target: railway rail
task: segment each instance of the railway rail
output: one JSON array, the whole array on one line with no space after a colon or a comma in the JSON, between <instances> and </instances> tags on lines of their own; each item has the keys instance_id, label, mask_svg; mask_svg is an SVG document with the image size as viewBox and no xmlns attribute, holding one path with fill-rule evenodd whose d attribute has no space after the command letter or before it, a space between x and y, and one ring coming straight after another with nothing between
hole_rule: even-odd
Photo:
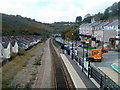
<instances>
[{"instance_id":1,"label":"railway rail","mask_svg":"<svg viewBox=\"0 0 120 90\"><path fill-rule=\"evenodd\" d=\"M54 80L53 81L55 89L59 90L60 89L64 89L69 90L74 89L74 86L68 72L67 71L67 70L64 64L61 59L58 55L54 47L51 38L49 44L52 57L53 63L54 76Z\"/></svg>"}]
</instances>

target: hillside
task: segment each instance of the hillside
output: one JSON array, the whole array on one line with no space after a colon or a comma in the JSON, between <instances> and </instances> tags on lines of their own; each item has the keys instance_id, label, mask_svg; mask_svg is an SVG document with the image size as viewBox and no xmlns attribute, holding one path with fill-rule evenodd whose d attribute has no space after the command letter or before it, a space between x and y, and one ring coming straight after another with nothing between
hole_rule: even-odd
<instances>
[{"instance_id":1,"label":"hillside","mask_svg":"<svg viewBox=\"0 0 120 90\"><path fill-rule=\"evenodd\" d=\"M69 27L67 26L75 25L75 23L73 22L65 22L61 21L63 22L55 22L48 26L53 27L54 27L55 32L52 33L63 33L65 28Z\"/></svg>"},{"instance_id":2,"label":"hillside","mask_svg":"<svg viewBox=\"0 0 120 90\"><path fill-rule=\"evenodd\" d=\"M2 14L2 35L32 35L34 34L39 35L43 35L50 34L50 31L51 33L54 29L54 28L49 26L49 25L44 24L40 22L35 21L35 20L30 18L22 17L19 15L15 15L17 16L12 15Z\"/></svg>"},{"instance_id":3,"label":"hillside","mask_svg":"<svg viewBox=\"0 0 120 90\"><path fill-rule=\"evenodd\" d=\"M112 20L119 19L120 17L120 1L118 2L113 3L111 6L110 6L105 9L103 13L99 12L96 14L92 15L91 16L89 12L86 16L85 14L85 18L83 20L79 19L81 20L78 20L77 17L81 17L82 16L78 16L76 17L76 21L80 22L79 23L79 24L84 23L90 23L92 18L96 18L100 20L108 20L108 19Z\"/></svg>"}]
</instances>

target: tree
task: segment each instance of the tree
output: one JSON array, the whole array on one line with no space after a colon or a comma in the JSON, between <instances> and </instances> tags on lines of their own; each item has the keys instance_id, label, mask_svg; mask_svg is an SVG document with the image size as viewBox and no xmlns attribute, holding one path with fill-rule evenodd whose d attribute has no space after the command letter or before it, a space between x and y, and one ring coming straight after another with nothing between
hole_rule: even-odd
<instances>
[{"instance_id":1,"label":"tree","mask_svg":"<svg viewBox=\"0 0 120 90\"><path fill-rule=\"evenodd\" d=\"M111 8L111 12L112 11L110 14L111 17L118 16L118 3L114 3Z\"/></svg>"},{"instance_id":2,"label":"tree","mask_svg":"<svg viewBox=\"0 0 120 90\"><path fill-rule=\"evenodd\" d=\"M118 3L118 18L120 21L120 0Z\"/></svg>"},{"instance_id":3,"label":"tree","mask_svg":"<svg viewBox=\"0 0 120 90\"><path fill-rule=\"evenodd\" d=\"M99 13L94 15L93 17L98 18L101 20L104 20L104 16L103 18L104 14L99 12Z\"/></svg>"},{"instance_id":4,"label":"tree","mask_svg":"<svg viewBox=\"0 0 120 90\"><path fill-rule=\"evenodd\" d=\"M84 18L86 18L92 16L88 13L89 14L86 14Z\"/></svg>"},{"instance_id":5,"label":"tree","mask_svg":"<svg viewBox=\"0 0 120 90\"><path fill-rule=\"evenodd\" d=\"M92 16L89 17L85 18L84 18L83 22L87 23L91 23L91 20Z\"/></svg>"},{"instance_id":6,"label":"tree","mask_svg":"<svg viewBox=\"0 0 120 90\"><path fill-rule=\"evenodd\" d=\"M80 41L79 35L79 31L80 30L76 29L73 34L74 36L74 40L76 41Z\"/></svg>"},{"instance_id":7,"label":"tree","mask_svg":"<svg viewBox=\"0 0 120 90\"><path fill-rule=\"evenodd\" d=\"M73 34L73 38L74 40L79 41L80 40L79 35L79 30L75 25L73 26L69 26L66 28L65 29L64 33L62 35L63 38L66 39L72 39L72 32Z\"/></svg>"},{"instance_id":8,"label":"tree","mask_svg":"<svg viewBox=\"0 0 120 90\"><path fill-rule=\"evenodd\" d=\"M78 24L82 22L82 17L81 16L77 16L75 22Z\"/></svg>"}]
</instances>

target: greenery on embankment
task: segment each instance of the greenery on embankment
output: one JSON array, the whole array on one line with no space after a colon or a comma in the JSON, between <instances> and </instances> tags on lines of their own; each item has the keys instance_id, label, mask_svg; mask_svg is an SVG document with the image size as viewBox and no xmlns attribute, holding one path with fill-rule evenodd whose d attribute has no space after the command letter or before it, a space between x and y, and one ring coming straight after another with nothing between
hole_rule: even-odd
<instances>
[{"instance_id":1,"label":"greenery on embankment","mask_svg":"<svg viewBox=\"0 0 120 90\"><path fill-rule=\"evenodd\" d=\"M2 25L3 23L2 30L2 35L6 36L11 35L45 35L43 36L50 34L51 34L52 30L54 30L54 28L49 26L49 25L44 24L40 22L35 21L35 19L27 18L28 17L23 17L19 15L12 15L2 14Z\"/></svg>"}]
</instances>

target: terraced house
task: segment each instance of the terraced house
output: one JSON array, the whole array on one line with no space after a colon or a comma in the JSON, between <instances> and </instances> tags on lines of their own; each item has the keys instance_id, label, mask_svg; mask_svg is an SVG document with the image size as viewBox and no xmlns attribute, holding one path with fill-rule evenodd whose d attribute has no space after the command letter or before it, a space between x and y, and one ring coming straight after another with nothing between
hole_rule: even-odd
<instances>
[{"instance_id":1,"label":"terraced house","mask_svg":"<svg viewBox=\"0 0 120 90\"><path fill-rule=\"evenodd\" d=\"M83 24L82 23L79 27L79 32L80 36L82 39L83 40L84 40L88 37L90 37L92 46L95 47L96 45L96 41L100 41L102 45L104 42L104 45L110 45L114 48L117 48L120 42L120 38L119 40L120 36L119 34L120 32L119 23L120 21L116 20L109 20L107 21L100 21L94 22ZM94 38L94 40L91 39Z\"/></svg>"},{"instance_id":2,"label":"terraced house","mask_svg":"<svg viewBox=\"0 0 120 90\"><path fill-rule=\"evenodd\" d=\"M26 50L30 48L36 44L41 41L41 37L39 36L2 36L2 42L0 44L0 58L4 59L8 59L12 56L9 55L12 53L17 53L20 51L18 50L22 48Z\"/></svg>"}]
</instances>

